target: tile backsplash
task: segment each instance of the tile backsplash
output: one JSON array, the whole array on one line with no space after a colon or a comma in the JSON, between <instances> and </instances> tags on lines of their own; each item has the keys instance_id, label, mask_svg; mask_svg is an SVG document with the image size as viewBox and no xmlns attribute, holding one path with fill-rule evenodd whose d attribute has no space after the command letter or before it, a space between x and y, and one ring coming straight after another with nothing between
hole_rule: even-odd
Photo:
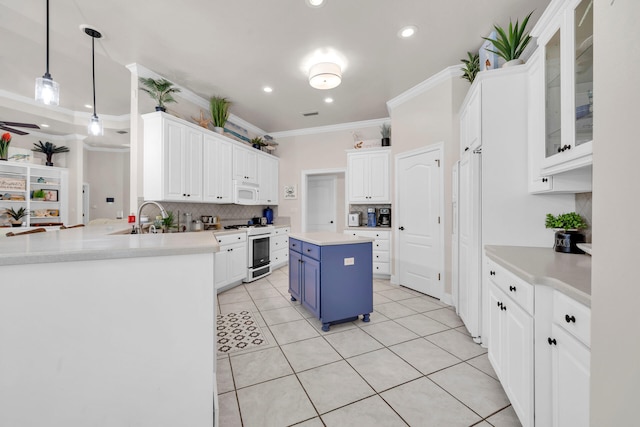
<instances>
[{"instance_id":1,"label":"tile backsplash","mask_svg":"<svg viewBox=\"0 0 640 427\"><path fill-rule=\"evenodd\" d=\"M575 195L576 212L583 217L589 226L587 230L584 230L585 236L587 242L591 242L592 228L592 192L586 193L579 193Z\"/></svg>"},{"instance_id":2,"label":"tile backsplash","mask_svg":"<svg viewBox=\"0 0 640 427\"><path fill-rule=\"evenodd\" d=\"M224 204L189 203L171 202L160 202L167 211L171 211L177 216L180 212L180 222L184 222L184 213L191 213L192 220L200 219L201 216L214 216L219 218L219 221L223 226L235 224L244 224L252 218L263 216L263 209L267 206L257 205L253 205L249 206L245 205ZM151 216L156 214L152 205L144 208L143 214ZM277 218L278 211L277 206L270 206L274 212L274 218Z\"/></svg>"}]
</instances>

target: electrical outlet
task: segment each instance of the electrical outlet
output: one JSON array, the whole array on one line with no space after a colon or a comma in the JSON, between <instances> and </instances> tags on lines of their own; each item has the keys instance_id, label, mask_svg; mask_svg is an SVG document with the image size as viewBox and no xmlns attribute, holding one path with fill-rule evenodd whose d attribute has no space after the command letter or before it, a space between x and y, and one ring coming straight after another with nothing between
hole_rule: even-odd
<instances>
[{"instance_id":1,"label":"electrical outlet","mask_svg":"<svg viewBox=\"0 0 640 427\"><path fill-rule=\"evenodd\" d=\"M349 257L351 258L344 258L344 265L346 266L350 265L354 265L355 261L353 257Z\"/></svg>"}]
</instances>

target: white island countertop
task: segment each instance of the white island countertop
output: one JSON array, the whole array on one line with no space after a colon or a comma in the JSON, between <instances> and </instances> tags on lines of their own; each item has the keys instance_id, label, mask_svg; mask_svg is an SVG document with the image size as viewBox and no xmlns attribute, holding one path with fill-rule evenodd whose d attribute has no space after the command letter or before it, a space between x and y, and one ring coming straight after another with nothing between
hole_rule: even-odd
<instances>
[{"instance_id":1,"label":"white island countertop","mask_svg":"<svg viewBox=\"0 0 640 427\"><path fill-rule=\"evenodd\" d=\"M486 245L485 249L488 257L520 278L534 285L545 285L554 288L586 306L590 306L591 296L591 257L587 255L555 252L552 248Z\"/></svg>"},{"instance_id":2,"label":"white island countertop","mask_svg":"<svg viewBox=\"0 0 640 427\"><path fill-rule=\"evenodd\" d=\"M325 232L307 232L303 233L290 233L289 237L295 239L310 243L315 245L322 246L353 244L373 242L373 238L362 237L344 234L343 233Z\"/></svg>"},{"instance_id":3,"label":"white island countertop","mask_svg":"<svg viewBox=\"0 0 640 427\"><path fill-rule=\"evenodd\" d=\"M14 265L48 263L110 259L177 255L219 252L219 246L212 232L173 233L132 235L128 233L132 226L125 224L97 225L10 237L0 239L0 265Z\"/></svg>"}]
</instances>

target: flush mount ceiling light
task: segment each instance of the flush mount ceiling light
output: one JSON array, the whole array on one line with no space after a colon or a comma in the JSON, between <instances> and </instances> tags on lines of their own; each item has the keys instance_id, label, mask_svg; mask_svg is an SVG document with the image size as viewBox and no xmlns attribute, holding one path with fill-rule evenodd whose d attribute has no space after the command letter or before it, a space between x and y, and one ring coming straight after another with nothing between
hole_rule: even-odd
<instances>
[{"instance_id":1,"label":"flush mount ceiling light","mask_svg":"<svg viewBox=\"0 0 640 427\"><path fill-rule=\"evenodd\" d=\"M338 64L330 62L321 62L310 67L309 74L309 83L313 88L324 90L334 88L341 84L341 68Z\"/></svg>"},{"instance_id":2,"label":"flush mount ceiling light","mask_svg":"<svg viewBox=\"0 0 640 427\"><path fill-rule=\"evenodd\" d=\"M325 3L325 0L306 0L306 2L309 7L316 8L322 7Z\"/></svg>"},{"instance_id":3,"label":"flush mount ceiling light","mask_svg":"<svg viewBox=\"0 0 640 427\"><path fill-rule=\"evenodd\" d=\"M417 27L410 25L411 26L406 26L400 29L397 35L401 38L408 38L414 36L417 31Z\"/></svg>"},{"instance_id":4,"label":"flush mount ceiling light","mask_svg":"<svg viewBox=\"0 0 640 427\"><path fill-rule=\"evenodd\" d=\"M59 105L59 84L53 80L49 72L49 0L47 0L46 3L46 73L40 78L36 78L35 85L35 100L46 105Z\"/></svg>"},{"instance_id":5,"label":"flush mount ceiling light","mask_svg":"<svg viewBox=\"0 0 640 427\"><path fill-rule=\"evenodd\" d=\"M101 38L102 34L96 30L88 27L84 27L84 32L92 38L92 71L93 93L93 114L89 122L88 129L89 134L96 136L103 135L103 127L101 119L97 116L96 109L96 102L95 79L95 38Z\"/></svg>"}]
</instances>

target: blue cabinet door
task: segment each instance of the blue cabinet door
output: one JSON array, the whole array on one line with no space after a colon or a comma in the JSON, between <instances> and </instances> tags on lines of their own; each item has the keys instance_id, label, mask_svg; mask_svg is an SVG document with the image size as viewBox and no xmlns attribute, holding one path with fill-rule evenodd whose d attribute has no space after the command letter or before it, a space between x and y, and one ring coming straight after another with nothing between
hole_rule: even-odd
<instances>
[{"instance_id":1,"label":"blue cabinet door","mask_svg":"<svg viewBox=\"0 0 640 427\"><path fill-rule=\"evenodd\" d=\"M320 318L320 262L304 255L302 258L302 266L303 270L302 277L302 305L304 306L317 317Z\"/></svg>"},{"instance_id":2,"label":"blue cabinet door","mask_svg":"<svg viewBox=\"0 0 640 427\"><path fill-rule=\"evenodd\" d=\"M290 250L289 255L289 292L291 295L291 301L301 300L302 268L302 257L300 253Z\"/></svg>"}]
</instances>

